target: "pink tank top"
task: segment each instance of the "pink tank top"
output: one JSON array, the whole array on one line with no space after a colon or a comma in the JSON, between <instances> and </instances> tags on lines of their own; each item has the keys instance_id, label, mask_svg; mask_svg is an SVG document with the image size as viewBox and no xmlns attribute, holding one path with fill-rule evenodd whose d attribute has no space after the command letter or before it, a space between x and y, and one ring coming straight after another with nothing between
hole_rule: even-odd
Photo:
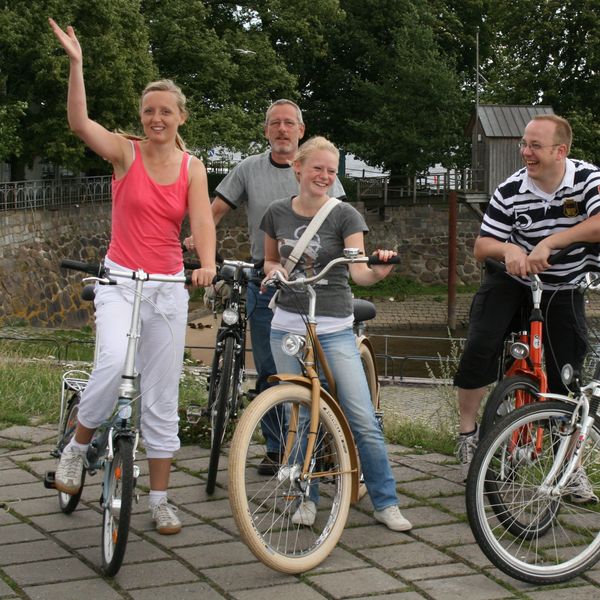
<instances>
[{"instance_id":1,"label":"pink tank top","mask_svg":"<svg viewBox=\"0 0 600 600\"><path fill-rule=\"evenodd\" d=\"M112 179L112 224L111 239L107 255L114 262L131 269L140 268L149 273L162 274L176 274L183 268L180 238L181 225L187 211L188 183L188 170L190 155L184 153L178 178L173 184L161 185L152 180L145 170L138 142L133 141L134 160L126 174L120 180Z\"/></svg>"}]
</instances>

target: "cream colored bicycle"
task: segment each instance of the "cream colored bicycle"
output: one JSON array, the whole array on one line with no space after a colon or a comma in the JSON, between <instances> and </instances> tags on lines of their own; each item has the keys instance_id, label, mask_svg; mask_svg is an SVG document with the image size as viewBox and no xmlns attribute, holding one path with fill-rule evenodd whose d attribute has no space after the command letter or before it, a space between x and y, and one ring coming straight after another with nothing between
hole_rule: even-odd
<instances>
[{"instance_id":1,"label":"cream colored bicycle","mask_svg":"<svg viewBox=\"0 0 600 600\"><path fill-rule=\"evenodd\" d=\"M334 265L357 263L381 264L376 256L360 256L357 250L347 249L344 257L333 260L316 276L294 280L274 279L273 284L307 292L309 299L309 308L306 317L306 335L287 334L283 341L284 351L299 358L304 374L279 374L274 377L284 384L269 388L256 397L242 415L233 437L229 458L229 496L233 515L243 540L258 559L273 569L287 573L305 572L319 565L335 547L344 529L351 503L358 501L360 494L360 468L357 450L349 425L336 397L336 385L316 334L315 304L316 296L313 285L325 276ZM278 472L268 477L258 475L257 466L264 455L264 440L261 425L264 415L273 410L273 414L281 415L275 436L287 442ZM309 496L312 486L318 486L320 499L314 525L307 527L294 523L292 518L302 499ZM357 337L365 368L376 369L372 346ZM378 402L377 373L370 372L366 379L370 382L374 403ZM325 375L328 392L320 383L319 372Z\"/></svg>"}]
</instances>

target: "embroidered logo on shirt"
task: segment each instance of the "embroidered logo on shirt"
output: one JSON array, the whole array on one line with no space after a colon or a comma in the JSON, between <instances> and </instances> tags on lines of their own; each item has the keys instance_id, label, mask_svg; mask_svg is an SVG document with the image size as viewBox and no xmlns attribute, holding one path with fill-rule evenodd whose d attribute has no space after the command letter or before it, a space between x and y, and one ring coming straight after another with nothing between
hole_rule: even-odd
<instances>
[{"instance_id":1,"label":"embroidered logo on shirt","mask_svg":"<svg viewBox=\"0 0 600 600\"><path fill-rule=\"evenodd\" d=\"M532 218L528 214L524 213L517 213L515 219L514 228L521 230L525 230L529 229L532 225Z\"/></svg>"},{"instance_id":2,"label":"embroidered logo on shirt","mask_svg":"<svg viewBox=\"0 0 600 600\"><path fill-rule=\"evenodd\" d=\"M578 206L574 198L565 198L563 205L563 212L564 216L569 217L574 217L578 216L579 212Z\"/></svg>"}]
</instances>

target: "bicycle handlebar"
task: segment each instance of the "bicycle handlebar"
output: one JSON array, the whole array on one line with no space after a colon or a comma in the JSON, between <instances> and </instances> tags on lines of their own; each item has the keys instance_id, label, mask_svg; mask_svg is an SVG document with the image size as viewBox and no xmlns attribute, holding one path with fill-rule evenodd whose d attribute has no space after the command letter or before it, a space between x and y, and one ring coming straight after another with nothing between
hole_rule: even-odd
<instances>
[{"instance_id":1,"label":"bicycle handlebar","mask_svg":"<svg viewBox=\"0 0 600 600\"><path fill-rule=\"evenodd\" d=\"M551 265L557 264L575 249L590 249L598 246L596 243L586 242L577 242L559 250L559 251L549 257L547 262ZM506 272L506 264L488 256L485 260L486 268L491 272L497 271Z\"/></svg>"},{"instance_id":2,"label":"bicycle handlebar","mask_svg":"<svg viewBox=\"0 0 600 600\"><path fill-rule=\"evenodd\" d=\"M400 257L396 255L386 261L380 260L377 255L371 255L369 256L339 257L329 262L318 274L311 277L301 277L293 280L285 279L280 271L276 271L273 277L265 283L268 285L275 285L280 284L299 287L303 285L309 285L318 281L324 277L334 266L341 264L366 263L369 265L391 265L400 263Z\"/></svg>"},{"instance_id":3,"label":"bicycle handlebar","mask_svg":"<svg viewBox=\"0 0 600 600\"><path fill-rule=\"evenodd\" d=\"M142 270L130 270L110 269L98 263L86 263L63 258L60 263L61 268L75 270L89 274L97 278L100 284L107 284L111 283L109 279L111 276L134 280L141 279L145 281L179 282L188 285L192 285L192 279L188 276L166 275L159 275L146 273Z\"/></svg>"}]
</instances>

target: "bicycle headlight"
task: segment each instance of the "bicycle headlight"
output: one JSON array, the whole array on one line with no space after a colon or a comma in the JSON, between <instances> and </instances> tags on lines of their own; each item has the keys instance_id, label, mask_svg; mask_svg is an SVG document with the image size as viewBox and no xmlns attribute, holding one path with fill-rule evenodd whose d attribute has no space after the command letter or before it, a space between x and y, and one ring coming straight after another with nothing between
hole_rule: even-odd
<instances>
[{"instance_id":1,"label":"bicycle headlight","mask_svg":"<svg viewBox=\"0 0 600 600\"><path fill-rule=\"evenodd\" d=\"M225 308L222 314L222 319L225 324L230 326L236 324L239 319L238 311L231 308Z\"/></svg>"},{"instance_id":2,"label":"bicycle headlight","mask_svg":"<svg viewBox=\"0 0 600 600\"><path fill-rule=\"evenodd\" d=\"M561 370L561 379L564 385L567 386L573 381L574 375L574 370L571 364L566 363Z\"/></svg>"},{"instance_id":3,"label":"bicycle headlight","mask_svg":"<svg viewBox=\"0 0 600 600\"><path fill-rule=\"evenodd\" d=\"M529 349L528 345L522 342L516 342L511 345L510 350L510 355L517 360L521 360L527 358L529 355Z\"/></svg>"},{"instance_id":4,"label":"bicycle headlight","mask_svg":"<svg viewBox=\"0 0 600 600\"><path fill-rule=\"evenodd\" d=\"M288 333L282 339L282 348L283 352L291 356L297 355L304 347L305 343L305 339L301 336L296 334Z\"/></svg>"}]
</instances>

